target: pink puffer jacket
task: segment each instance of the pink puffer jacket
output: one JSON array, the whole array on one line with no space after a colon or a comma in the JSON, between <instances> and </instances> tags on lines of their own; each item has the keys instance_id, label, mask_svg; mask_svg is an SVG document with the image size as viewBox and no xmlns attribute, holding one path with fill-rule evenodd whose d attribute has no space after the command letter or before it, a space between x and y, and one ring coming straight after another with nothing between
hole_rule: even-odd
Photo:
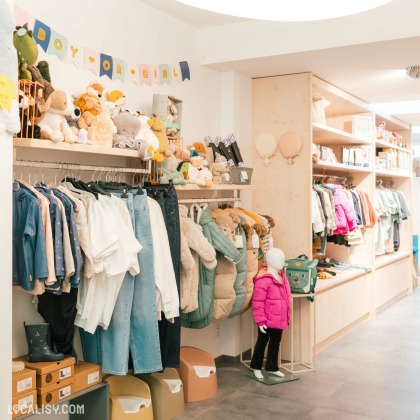
<instances>
[{"instance_id":1,"label":"pink puffer jacket","mask_svg":"<svg viewBox=\"0 0 420 420\"><path fill-rule=\"evenodd\" d=\"M337 229L334 232L334 234L342 234L344 235L356 229L357 227L356 215L354 209L345 193L343 191L343 187L339 185L334 185L333 187L335 191L334 194L335 216Z\"/></svg>"},{"instance_id":2,"label":"pink puffer jacket","mask_svg":"<svg viewBox=\"0 0 420 420\"><path fill-rule=\"evenodd\" d=\"M262 266L257 277L254 278L254 290L252 300L252 306L254 319L255 323L259 326L265 325L270 328L281 329L287 329L290 320L291 298L291 292L289 283L282 270L281 275L283 284L275 280L273 276L267 272L266 267Z\"/></svg>"}]
</instances>

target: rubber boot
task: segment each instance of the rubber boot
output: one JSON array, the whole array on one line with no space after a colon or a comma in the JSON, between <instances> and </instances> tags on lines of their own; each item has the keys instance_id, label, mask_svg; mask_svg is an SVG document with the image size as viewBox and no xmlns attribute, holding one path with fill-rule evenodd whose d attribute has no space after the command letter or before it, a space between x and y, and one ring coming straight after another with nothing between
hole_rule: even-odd
<instances>
[{"instance_id":1,"label":"rubber boot","mask_svg":"<svg viewBox=\"0 0 420 420\"><path fill-rule=\"evenodd\" d=\"M53 362L60 361L64 359L64 354L56 352L50 349L48 345L49 326L50 325L46 323L33 325L26 325L24 322L26 336L28 344L28 360L30 363L41 362Z\"/></svg>"}]
</instances>

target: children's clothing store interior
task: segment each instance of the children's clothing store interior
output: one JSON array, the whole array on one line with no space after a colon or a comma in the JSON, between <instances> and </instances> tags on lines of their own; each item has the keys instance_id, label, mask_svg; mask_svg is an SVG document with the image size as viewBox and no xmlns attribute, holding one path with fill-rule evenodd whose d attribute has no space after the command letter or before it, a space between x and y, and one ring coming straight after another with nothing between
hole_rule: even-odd
<instances>
[{"instance_id":1,"label":"children's clothing store interior","mask_svg":"<svg viewBox=\"0 0 420 420\"><path fill-rule=\"evenodd\" d=\"M420 317L418 266L420 223L420 63L411 54L420 48L420 5L410 0L343 2L296 0L292 4L270 0L217 2L181 0L65 1L0 0L0 149L2 249L0 259L6 284L0 295L3 342L0 367L0 419L121 420L217 419L226 416L233 419L420 419L419 385Z\"/></svg>"}]
</instances>

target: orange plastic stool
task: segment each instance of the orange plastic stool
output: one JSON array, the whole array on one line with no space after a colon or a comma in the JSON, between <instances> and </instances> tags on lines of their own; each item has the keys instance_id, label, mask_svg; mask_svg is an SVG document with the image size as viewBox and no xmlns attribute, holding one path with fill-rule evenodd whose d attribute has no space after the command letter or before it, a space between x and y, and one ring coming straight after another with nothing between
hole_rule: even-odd
<instances>
[{"instance_id":1,"label":"orange plastic stool","mask_svg":"<svg viewBox=\"0 0 420 420\"><path fill-rule=\"evenodd\" d=\"M215 362L212 356L208 353L199 349L191 347L181 347L180 356L180 366L178 369L179 375L184 387L184 398L185 402L195 402L205 400L211 398L217 394L217 379Z\"/></svg>"},{"instance_id":2,"label":"orange plastic stool","mask_svg":"<svg viewBox=\"0 0 420 420\"><path fill-rule=\"evenodd\" d=\"M153 411L154 420L171 420L181 415L184 411L184 397L182 381L180 379L177 370L173 368L166 368L163 373L158 373L135 375L149 385L152 397Z\"/></svg>"}]
</instances>

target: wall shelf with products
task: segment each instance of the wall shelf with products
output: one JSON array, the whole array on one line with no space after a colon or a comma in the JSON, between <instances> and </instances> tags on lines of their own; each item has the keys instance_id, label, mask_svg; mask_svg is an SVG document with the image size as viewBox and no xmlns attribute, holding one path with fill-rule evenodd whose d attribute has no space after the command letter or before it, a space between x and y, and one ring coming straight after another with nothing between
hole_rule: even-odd
<instances>
[{"instance_id":1,"label":"wall shelf with products","mask_svg":"<svg viewBox=\"0 0 420 420\"><path fill-rule=\"evenodd\" d=\"M331 145L335 144L340 145L371 145L372 141L361 138L341 130L314 122L312 125L313 137L313 143L321 145Z\"/></svg>"},{"instance_id":2,"label":"wall shelf with products","mask_svg":"<svg viewBox=\"0 0 420 420\"><path fill-rule=\"evenodd\" d=\"M377 140L375 141L377 149L378 148L392 148L401 151L409 153L411 153L411 150L386 142L379 140Z\"/></svg>"},{"instance_id":3,"label":"wall shelf with products","mask_svg":"<svg viewBox=\"0 0 420 420\"><path fill-rule=\"evenodd\" d=\"M368 167L356 166L352 165L348 165L340 163L335 163L323 162L321 161L317 164L313 165L314 169L329 170L340 172L351 172L368 173L372 173L372 169Z\"/></svg>"}]
</instances>

